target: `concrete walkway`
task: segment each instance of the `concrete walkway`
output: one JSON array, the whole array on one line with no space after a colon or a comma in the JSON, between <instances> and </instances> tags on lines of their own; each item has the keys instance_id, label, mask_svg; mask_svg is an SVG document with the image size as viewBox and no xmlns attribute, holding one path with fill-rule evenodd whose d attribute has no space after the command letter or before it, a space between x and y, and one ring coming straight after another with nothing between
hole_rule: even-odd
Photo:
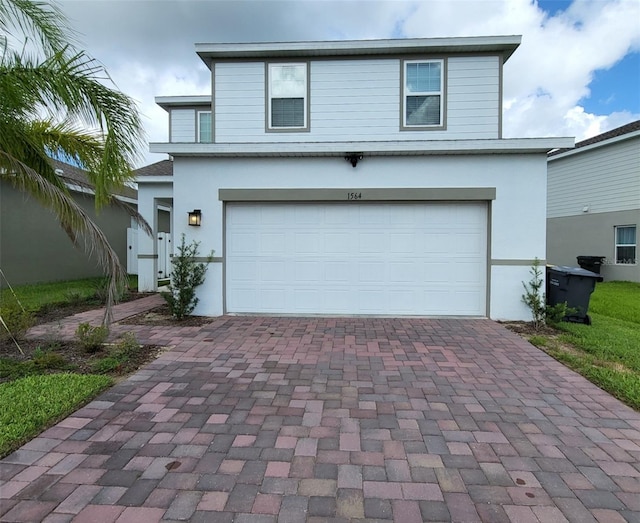
<instances>
[{"instance_id":1,"label":"concrete walkway","mask_svg":"<svg viewBox=\"0 0 640 523\"><path fill-rule=\"evenodd\" d=\"M139 341L170 346L157 360L0 462L0 521L117 522L191 521L256 523L376 521L537 522L640 522L640 415L501 326L489 320L225 317L202 327L171 328L116 325L113 332L134 331ZM36 335L53 328L61 336L69 335L79 322L93 319L86 315L37 330ZM161 302L153 297L120 306L119 318Z\"/></svg>"}]
</instances>

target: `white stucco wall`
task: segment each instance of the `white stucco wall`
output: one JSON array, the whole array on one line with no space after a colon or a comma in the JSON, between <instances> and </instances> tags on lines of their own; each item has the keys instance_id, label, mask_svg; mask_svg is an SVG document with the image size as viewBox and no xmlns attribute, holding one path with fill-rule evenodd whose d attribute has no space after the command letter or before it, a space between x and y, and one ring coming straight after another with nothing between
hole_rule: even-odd
<instances>
[{"instance_id":1,"label":"white stucco wall","mask_svg":"<svg viewBox=\"0 0 640 523\"><path fill-rule=\"evenodd\" d=\"M218 197L218 189L246 188L342 188L355 190L392 187L451 188L496 187L496 198L491 204L489 268L490 278L490 316L495 319L529 320L529 312L521 301L522 281L529 281L529 261L536 257L543 260L545 256L546 156L542 154L512 154L504 155L417 156L407 157L366 157L354 168L341 158L284 158L224 159L177 157L174 161L174 236L177 240L183 232L188 242L194 240L200 242L200 255L207 255L212 249L216 257L224 257L224 221L223 204ZM198 291L200 302L195 313L201 315L223 315L223 263L211 263L205 283ZM196 208L202 210L202 227L188 227L187 212Z\"/></svg>"}]
</instances>

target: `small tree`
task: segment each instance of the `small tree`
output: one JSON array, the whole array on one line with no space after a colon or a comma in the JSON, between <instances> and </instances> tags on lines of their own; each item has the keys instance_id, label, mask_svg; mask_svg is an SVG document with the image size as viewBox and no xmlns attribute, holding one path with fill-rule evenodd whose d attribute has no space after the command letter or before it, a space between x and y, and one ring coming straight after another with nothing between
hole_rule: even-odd
<instances>
[{"instance_id":1,"label":"small tree","mask_svg":"<svg viewBox=\"0 0 640 523\"><path fill-rule=\"evenodd\" d=\"M169 291L161 293L168 304L172 315L178 320L182 320L193 312L199 300L196 296L196 288L204 282L207 269L207 263L201 263L197 262L199 242L193 241L190 245L186 244L185 236L183 233L177 255L172 258L173 266ZM211 262L213 251L208 257L207 262Z\"/></svg>"},{"instance_id":2,"label":"small tree","mask_svg":"<svg viewBox=\"0 0 640 523\"><path fill-rule=\"evenodd\" d=\"M543 291L544 280L542 270L540 266L540 260L536 257L530 270L531 279L528 283L522 282L525 292L522 296L523 301L531 311L532 315L532 321L534 329L537 330L545 325L546 311L545 295Z\"/></svg>"}]
</instances>

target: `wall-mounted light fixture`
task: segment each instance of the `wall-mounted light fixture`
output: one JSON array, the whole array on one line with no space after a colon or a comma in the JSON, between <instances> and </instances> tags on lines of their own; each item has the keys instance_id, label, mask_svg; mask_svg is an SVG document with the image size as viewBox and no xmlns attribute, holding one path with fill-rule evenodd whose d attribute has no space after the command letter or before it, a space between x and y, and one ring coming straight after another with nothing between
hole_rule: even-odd
<instances>
[{"instance_id":1,"label":"wall-mounted light fixture","mask_svg":"<svg viewBox=\"0 0 640 523\"><path fill-rule=\"evenodd\" d=\"M200 209L194 209L193 211L189 212L188 213L188 225L193 226L200 226L201 224L201 220L202 214Z\"/></svg>"},{"instance_id":2,"label":"wall-mounted light fixture","mask_svg":"<svg viewBox=\"0 0 640 523\"><path fill-rule=\"evenodd\" d=\"M361 153L347 153L344 158L346 161L350 162L353 168L355 168L358 162L359 161L363 159L363 154Z\"/></svg>"}]
</instances>

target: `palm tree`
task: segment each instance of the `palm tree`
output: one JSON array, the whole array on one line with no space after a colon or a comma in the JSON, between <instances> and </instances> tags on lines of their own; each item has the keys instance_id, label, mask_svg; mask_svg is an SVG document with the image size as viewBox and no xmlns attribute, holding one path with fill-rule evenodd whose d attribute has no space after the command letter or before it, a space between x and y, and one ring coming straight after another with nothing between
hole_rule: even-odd
<instances>
[{"instance_id":1,"label":"palm tree","mask_svg":"<svg viewBox=\"0 0 640 523\"><path fill-rule=\"evenodd\" d=\"M109 278L107 305L103 323L110 323L112 306L126 281L126 272L105 236L71 197L65 184L56 173L50 157L65 159L86 170L94 191L97 208L116 203L110 192L132 178L132 169L144 139L140 118L133 99L104 84L111 80L103 67L82 51L78 51L72 44L73 34L60 10L50 3L36 0L0 0L0 177L31 196L55 213L61 225L75 244L84 247L88 254L95 254ZM148 225L133 211L146 231L150 232ZM22 50L15 51L17 41Z\"/></svg>"}]
</instances>

